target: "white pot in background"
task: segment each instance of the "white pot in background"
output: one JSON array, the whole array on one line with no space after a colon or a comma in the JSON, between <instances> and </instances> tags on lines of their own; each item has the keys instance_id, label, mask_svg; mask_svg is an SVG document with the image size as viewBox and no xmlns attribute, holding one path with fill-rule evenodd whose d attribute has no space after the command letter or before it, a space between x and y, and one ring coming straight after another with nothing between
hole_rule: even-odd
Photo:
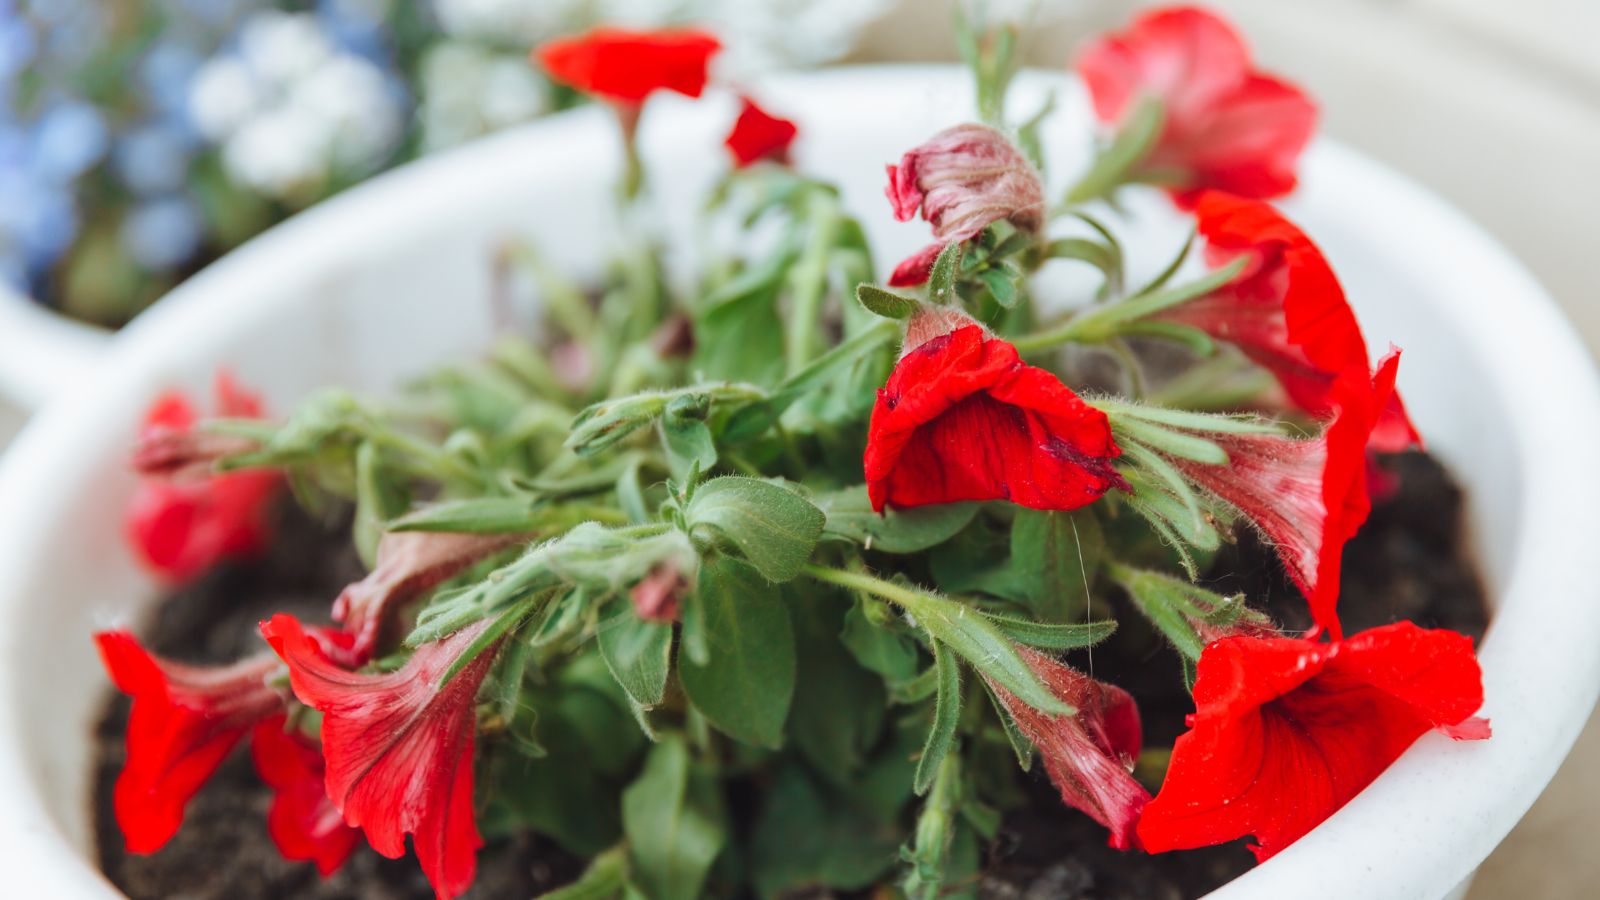
<instances>
[{"instance_id":1,"label":"white pot in background","mask_svg":"<svg viewBox=\"0 0 1600 900\"><path fill-rule=\"evenodd\" d=\"M57 313L19 293L5 283L0 283L0 403L9 403L25 411L39 408L51 394L63 392L85 376L102 357L111 336L110 332Z\"/></svg>"},{"instance_id":2,"label":"white pot in background","mask_svg":"<svg viewBox=\"0 0 1600 900\"><path fill-rule=\"evenodd\" d=\"M109 690L88 636L98 627L143 621L158 593L123 548L118 514L134 485L123 460L145 406L159 390L179 384L203 392L215 367L226 364L282 413L319 385L380 392L435 364L474 356L493 335L490 257L506 236L526 236L551 260L580 275L598 271L611 244L608 213L619 156L604 110L587 108L396 170L287 222L200 273L128 329L90 379L38 416L0 464L0 798L0 864L17 896L63 898L115 896L92 862L90 730ZM1303 189L1285 206L1323 247L1343 278L1376 350L1390 340L1406 349L1400 380L1413 416L1433 449L1468 487L1471 539L1497 613L1480 652L1493 740L1458 745L1431 733L1349 805L1301 841L1214 895L1228 900L1326 897L1405 900L1443 897L1463 882L1534 801L1571 745L1600 691L1600 584L1590 575L1593 510L1600 509L1600 472L1587 461L1600 440L1600 386L1571 329L1528 275L1473 225L1408 182L1344 148L1323 141L1303 162ZM882 194L882 165L939 128L972 117L966 74L950 68L838 69L771 80L756 93L768 106L801 122L796 165L838 183L872 236L880 272L927 240L926 225L894 223ZM735 111L731 97L695 102L662 97L644 117L645 154L674 250L690 255L703 190L725 167L719 143ZM1058 187L1088 159L1087 99L1065 76L1030 73L1016 85L1017 109L1031 112L1050 89L1064 101L1044 136ZM1146 232L1140 267L1158 266L1178 223L1159 198L1133 204ZM1086 275L1058 262L1053 289L1090 285Z\"/></svg>"}]
</instances>

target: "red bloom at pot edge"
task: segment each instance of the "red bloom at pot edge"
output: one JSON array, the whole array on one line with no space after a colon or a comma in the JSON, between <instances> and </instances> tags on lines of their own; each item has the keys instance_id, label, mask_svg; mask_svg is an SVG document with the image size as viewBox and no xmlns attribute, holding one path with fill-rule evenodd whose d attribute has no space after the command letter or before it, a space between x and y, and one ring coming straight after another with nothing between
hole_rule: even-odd
<instances>
[{"instance_id":1,"label":"red bloom at pot edge","mask_svg":"<svg viewBox=\"0 0 1600 900\"><path fill-rule=\"evenodd\" d=\"M1254 69L1246 45L1226 21L1198 8L1179 7L1149 11L1136 19L1126 31L1102 37L1082 51L1076 66L1089 88L1097 117L1105 123L1118 124L1142 99L1152 98L1162 103L1163 119L1158 138L1139 168L1148 174L1175 177L1174 195L1182 204L1188 191L1213 187L1247 197L1268 198L1284 195L1296 185L1295 166L1315 127L1316 106L1299 88Z\"/></svg>"},{"instance_id":2,"label":"red bloom at pot edge","mask_svg":"<svg viewBox=\"0 0 1600 900\"><path fill-rule=\"evenodd\" d=\"M790 145L798 135L798 127L793 121L769 114L748 97L741 97L741 111L725 141L737 167L742 168L764 160L788 163Z\"/></svg>"},{"instance_id":3,"label":"red bloom at pot edge","mask_svg":"<svg viewBox=\"0 0 1600 900\"><path fill-rule=\"evenodd\" d=\"M872 506L878 512L890 505L900 508L959 501L1002 499L1036 509L1074 509L1095 501L1112 487L1127 487L1110 462L1119 455L1105 414L1085 403L1050 372L1023 364L1014 347L957 313L939 310L917 314L908 327L907 349L878 394L870 422L863 466Z\"/></svg>"},{"instance_id":4,"label":"red bloom at pot edge","mask_svg":"<svg viewBox=\"0 0 1600 900\"><path fill-rule=\"evenodd\" d=\"M1293 638L1226 637L1207 646L1198 663L1190 731L1177 739L1162 789L1144 810L1137 832L1149 852L1200 847L1254 835L1257 860L1267 859L1315 827L1367 786L1424 733L1435 728L1458 740L1488 738L1488 722L1471 716L1483 705L1481 674L1468 637L1454 632L1424 629L1403 621L1328 644Z\"/></svg>"},{"instance_id":5,"label":"red bloom at pot edge","mask_svg":"<svg viewBox=\"0 0 1600 900\"><path fill-rule=\"evenodd\" d=\"M1078 710L1075 715L1049 715L1032 708L991 679L987 681L1022 733L1038 748L1047 773L1060 792L1064 803L1081 811L1109 829L1109 845L1119 850L1139 846L1135 826L1150 795L1130 774L1142 745L1142 730L1138 710L1132 696L1120 688L1099 682L1030 648L1016 646L1019 655L1053 694Z\"/></svg>"},{"instance_id":6,"label":"red bloom at pot edge","mask_svg":"<svg viewBox=\"0 0 1600 900\"><path fill-rule=\"evenodd\" d=\"M1268 204L1215 191L1199 193L1195 208L1199 233L1205 238L1207 258L1216 266L1246 254L1247 266L1240 276L1221 289L1163 312L1159 318L1200 329L1215 338L1234 344L1275 375L1292 403L1314 417L1325 419L1333 415L1332 384L1339 372L1368 365L1368 348L1356 318L1330 265L1307 236ZM1394 453L1421 442L1397 393L1392 395L1370 441L1374 450Z\"/></svg>"},{"instance_id":7,"label":"red bloom at pot edge","mask_svg":"<svg viewBox=\"0 0 1600 900\"><path fill-rule=\"evenodd\" d=\"M129 852L143 854L158 851L179 829L187 803L215 771L252 725L283 710L286 697L266 681L282 664L271 654L262 654L225 667L208 668L175 663L152 655L127 631L107 631L94 635L103 663L117 688L133 699L126 735L127 757L114 789L113 808Z\"/></svg>"},{"instance_id":8,"label":"red bloom at pot edge","mask_svg":"<svg viewBox=\"0 0 1600 900\"><path fill-rule=\"evenodd\" d=\"M161 578L175 583L189 580L226 558L254 555L264 549L270 539L267 510L280 479L274 471L247 471L189 479L143 478L124 514L124 528L131 546L143 562ZM145 470L161 469L158 459L179 475L197 468L193 460L175 462L176 445L186 445L191 456L204 443L214 451L226 442L198 441L194 427L198 416L189 400L181 394L169 393L159 398L147 413L135 462ZM239 388L226 371L217 375L214 388L218 416L256 418L262 416L260 398ZM161 454L151 448L166 448Z\"/></svg>"},{"instance_id":9,"label":"red bloom at pot edge","mask_svg":"<svg viewBox=\"0 0 1600 900\"><path fill-rule=\"evenodd\" d=\"M354 850L360 838L360 831L347 825L329 799L324 783L324 762L320 748L313 742L286 729L286 717L280 714L256 724L252 737L252 756L259 777L276 792L268 814L268 831L282 855L288 860L313 862L324 878L339 868Z\"/></svg>"},{"instance_id":10,"label":"red bloom at pot edge","mask_svg":"<svg viewBox=\"0 0 1600 900\"><path fill-rule=\"evenodd\" d=\"M482 842L473 815L473 752L476 729L475 696L494 659L494 647L481 652L441 686L441 678L491 624L486 621L419 648L399 670L380 674L359 674L342 669L292 616L279 614L261 625L262 634L288 665L294 694L303 702L323 713L322 736L328 795L350 825L362 827L371 846L385 857L398 858L405 853L405 834L410 833L422 869L441 900L461 895L475 879L476 853Z\"/></svg>"},{"instance_id":11,"label":"red bloom at pot edge","mask_svg":"<svg viewBox=\"0 0 1600 900\"><path fill-rule=\"evenodd\" d=\"M574 88L621 104L638 105L656 90L667 90L698 98L707 84L709 60L720 48L720 41L705 32L689 29L635 31L602 26L576 36L549 41L535 50L535 57L553 79Z\"/></svg>"},{"instance_id":12,"label":"red bloom at pot edge","mask_svg":"<svg viewBox=\"0 0 1600 900\"><path fill-rule=\"evenodd\" d=\"M1004 219L1026 231L1039 231L1044 221L1043 187L1037 172L1020 151L999 131L979 124L962 124L942 131L904 154L899 164L887 166L889 183L886 192L898 221L909 221L920 211L923 219L933 225L934 243L901 263L890 278L890 286L910 286L926 281L933 261L945 245L974 238L991 223Z\"/></svg>"},{"instance_id":13,"label":"red bloom at pot edge","mask_svg":"<svg viewBox=\"0 0 1600 900\"><path fill-rule=\"evenodd\" d=\"M1394 350L1381 361L1376 373L1369 376L1364 365L1342 373L1329 393L1337 411L1332 422L1314 439L1302 440L1272 435L1235 434L1209 435L1228 453L1229 463L1218 466L1177 459L1173 460L1191 480L1236 508L1273 543L1292 581L1306 595L1314 621L1337 639L1341 634L1337 608L1343 547L1365 521L1371 506L1366 477L1366 446L1392 394L1400 354Z\"/></svg>"}]
</instances>

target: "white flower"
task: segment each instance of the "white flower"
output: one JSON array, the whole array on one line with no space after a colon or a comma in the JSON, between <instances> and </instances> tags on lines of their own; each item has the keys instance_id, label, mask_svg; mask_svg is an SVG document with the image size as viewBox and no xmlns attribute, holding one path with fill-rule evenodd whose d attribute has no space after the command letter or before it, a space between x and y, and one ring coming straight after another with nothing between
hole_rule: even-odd
<instances>
[{"instance_id":1,"label":"white flower","mask_svg":"<svg viewBox=\"0 0 1600 900\"><path fill-rule=\"evenodd\" d=\"M533 118L547 108L547 85L521 54L499 54L463 41L443 41L431 48L424 58L421 73L423 142L426 149L435 150L457 144L493 130Z\"/></svg>"},{"instance_id":2,"label":"white flower","mask_svg":"<svg viewBox=\"0 0 1600 900\"><path fill-rule=\"evenodd\" d=\"M262 102L260 87L248 66L236 56L215 57L205 63L196 74L189 95L189 115L200 132L209 140L220 141L242 126Z\"/></svg>"},{"instance_id":3,"label":"white flower","mask_svg":"<svg viewBox=\"0 0 1600 900\"><path fill-rule=\"evenodd\" d=\"M443 30L450 36L530 45L572 29L583 24L586 0L434 0L435 13Z\"/></svg>"},{"instance_id":4,"label":"white flower","mask_svg":"<svg viewBox=\"0 0 1600 900\"><path fill-rule=\"evenodd\" d=\"M313 14L266 11L251 16L240 28L238 39L240 55L253 72L267 82L287 82L307 74L326 61L335 51Z\"/></svg>"}]
</instances>

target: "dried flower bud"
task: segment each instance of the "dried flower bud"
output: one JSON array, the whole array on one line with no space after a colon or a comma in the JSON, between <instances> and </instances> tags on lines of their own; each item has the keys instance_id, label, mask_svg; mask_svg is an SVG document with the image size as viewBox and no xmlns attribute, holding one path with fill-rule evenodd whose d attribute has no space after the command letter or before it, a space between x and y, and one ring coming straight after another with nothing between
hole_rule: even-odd
<instances>
[{"instance_id":1,"label":"dried flower bud","mask_svg":"<svg viewBox=\"0 0 1600 900\"><path fill-rule=\"evenodd\" d=\"M905 153L898 166L888 166L889 185L886 192L898 221L908 221L921 209L922 217L933 225L935 238L944 243L971 239L996 220L1006 219L1024 231L1038 231L1044 223L1043 187L1037 172L1017 148L1001 133L984 125L963 124L940 132L923 144Z\"/></svg>"},{"instance_id":2,"label":"dried flower bud","mask_svg":"<svg viewBox=\"0 0 1600 900\"><path fill-rule=\"evenodd\" d=\"M191 430L150 429L143 435L133 451L130 461L131 468L140 476L170 480L197 480L212 476L214 463L224 458L256 449L260 445L255 441L245 437Z\"/></svg>"},{"instance_id":3,"label":"dried flower bud","mask_svg":"<svg viewBox=\"0 0 1600 900\"><path fill-rule=\"evenodd\" d=\"M666 623L678 620L680 609L680 599L690 586L676 565L670 560L657 565L631 589L631 597L636 615L642 620Z\"/></svg>"}]
</instances>

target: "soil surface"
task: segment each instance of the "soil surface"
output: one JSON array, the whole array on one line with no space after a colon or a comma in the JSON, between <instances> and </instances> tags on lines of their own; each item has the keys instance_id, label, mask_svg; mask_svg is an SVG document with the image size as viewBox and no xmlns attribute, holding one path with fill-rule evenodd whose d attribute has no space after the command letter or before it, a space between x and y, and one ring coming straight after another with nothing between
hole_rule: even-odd
<instances>
[{"instance_id":1,"label":"soil surface","mask_svg":"<svg viewBox=\"0 0 1600 900\"><path fill-rule=\"evenodd\" d=\"M110 809L112 786L122 761L127 701L113 700L97 734L100 746L96 801L100 864L112 881L134 899L183 897L195 900L267 900L271 898L422 900L433 897L414 859L385 860L363 846L338 873L323 881L309 864L284 862L267 835L264 819L271 793L261 785L245 752L237 752L189 805L184 827L165 849L148 858L126 855ZM1404 454L1382 464L1399 478L1394 494L1377 502L1367 524L1346 549L1341 615L1349 632L1405 619L1481 637L1489 616L1474 562L1464 554L1461 492L1441 468L1424 454ZM1204 895L1250 868L1254 861L1243 843L1151 857L1108 849L1103 828L1063 805L1042 775L1033 781L1028 806L1008 814L998 840L988 848L979 895L996 900L1176 900ZM224 662L261 649L253 624L275 611L287 611L322 622L339 587L363 574L348 546L343 523L323 528L297 518L287 521L269 558L224 567L171 597L146 637L154 651L191 662ZM1148 747L1170 746L1192 705L1171 652L1154 639L1130 629L1073 662L1129 690L1139 699ZM582 865L544 840L528 835L489 843L480 855L478 880L468 898L531 898L574 877ZM1214 561L1208 586L1223 592L1243 591L1288 629L1308 627L1303 600L1285 578L1271 548L1244 532Z\"/></svg>"}]
</instances>

